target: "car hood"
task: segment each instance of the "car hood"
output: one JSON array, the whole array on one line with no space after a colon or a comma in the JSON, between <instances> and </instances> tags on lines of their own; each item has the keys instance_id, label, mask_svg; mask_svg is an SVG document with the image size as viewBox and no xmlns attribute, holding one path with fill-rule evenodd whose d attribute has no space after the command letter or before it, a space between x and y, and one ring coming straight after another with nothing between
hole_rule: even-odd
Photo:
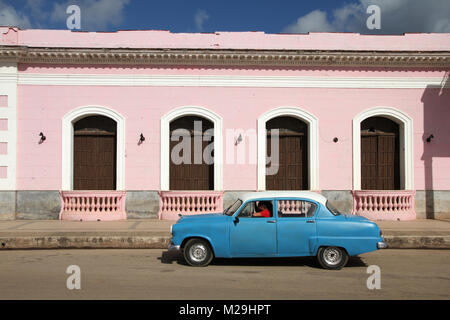
<instances>
[{"instance_id":1,"label":"car hood","mask_svg":"<svg viewBox=\"0 0 450 320\"><path fill-rule=\"evenodd\" d=\"M215 219L213 220L221 219L225 219L227 216L222 213L212 213L208 214L204 214L188 215L182 215L177 222L183 222L188 221L192 222L202 220L208 220Z\"/></svg>"}]
</instances>

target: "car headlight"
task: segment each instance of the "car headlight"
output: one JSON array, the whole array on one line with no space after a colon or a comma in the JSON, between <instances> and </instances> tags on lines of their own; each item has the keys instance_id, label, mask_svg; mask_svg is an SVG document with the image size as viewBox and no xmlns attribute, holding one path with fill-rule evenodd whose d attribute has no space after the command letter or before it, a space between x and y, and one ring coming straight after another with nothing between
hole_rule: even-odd
<instances>
[{"instance_id":1,"label":"car headlight","mask_svg":"<svg viewBox=\"0 0 450 320\"><path fill-rule=\"evenodd\" d=\"M171 225L170 228L170 233L172 236L172 229L173 225Z\"/></svg>"}]
</instances>

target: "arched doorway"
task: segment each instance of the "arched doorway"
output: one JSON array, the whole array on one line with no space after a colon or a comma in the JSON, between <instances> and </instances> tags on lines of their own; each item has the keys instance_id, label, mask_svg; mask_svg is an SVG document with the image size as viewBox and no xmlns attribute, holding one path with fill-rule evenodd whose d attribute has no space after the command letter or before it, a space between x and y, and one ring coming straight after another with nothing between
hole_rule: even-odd
<instances>
[{"instance_id":1,"label":"arched doorway","mask_svg":"<svg viewBox=\"0 0 450 320\"><path fill-rule=\"evenodd\" d=\"M398 189L405 190L414 190L413 139L413 121L408 115L394 108L382 107L378 107L366 110L357 115L353 120L353 190L364 190L362 187L362 179L361 175L362 163L361 154L362 156L361 145L361 125L366 119L378 117L392 121L398 129L399 166L399 172L400 180Z\"/></svg>"},{"instance_id":2,"label":"arched doorway","mask_svg":"<svg viewBox=\"0 0 450 320\"><path fill-rule=\"evenodd\" d=\"M267 165L266 170L266 190L308 190L309 186L308 171L309 173L308 156L308 125L298 118L287 116L281 116L272 119L266 122L267 140L266 138L267 157L271 160L269 164L266 160ZM278 143L278 148L272 148ZM278 150L278 155L274 154Z\"/></svg>"},{"instance_id":3,"label":"arched doorway","mask_svg":"<svg viewBox=\"0 0 450 320\"><path fill-rule=\"evenodd\" d=\"M161 173L160 171L161 187L161 191L170 191L170 166L171 150L170 141L171 137L170 130L170 124L174 121L183 117L192 116L196 116L207 120L213 124L214 140L214 172L213 176L214 182L214 191L221 191L223 188L222 174L223 164L223 151L222 149L223 141L222 134L223 136L222 118L217 114L205 108L196 106L183 106L172 110L161 118L161 128L160 139L161 143L160 162Z\"/></svg>"},{"instance_id":4,"label":"arched doorway","mask_svg":"<svg viewBox=\"0 0 450 320\"><path fill-rule=\"evenodd\" d=\"M360 112L353 120L353 209L352 214L359 215L375 220L410 220L415 219L414 180L413 143L413 120L403 112L389 107L377 107Z\"/></svg>"},{"instance_id":5,"label":"arched doorway","mask_svg":"<svg viewBox=\"0 0 450 320\"><path fill-rule=\"evenodd\" d=\"M170 145L169 172L169 186L170 190L214 190L214 152L212 148L214 147L214 123L205 118L198 116L189 115L178 118L170 122L170 134L169 141Z\"/></svg>"},{"instance_id":6,"label":"arched doorway","mask_svg":"<svg viewBox=\"0 0 450 320\"><path fill-rule=\"evenodd\" d=\"M375 116L366 119L361 122L361 190L400 190L400 129L397 123L385 117L379 116Z\"/></svg>"},{"instance_id":7,"label":"arched doorway","mask_svg":"<svg viewBox=\"0 0 450 320\"><path fill-rule=\"evenodd\" d=\"M105 116L97 115L92 115L80 119L73 123L73 190L116 190L117 181L116 176L117 160L117 123L113 120Z\"/></svg>"},{"instance_id":8,"label":"arched doorway","mask_svg":"<svg viewBox=\"0 0 450 320\"><path fill-rule=\"evenodd\" d=\"M268 152L267 151L267 125L272 119L281 118L293 118L293 123L286 127L279 125L280 128L284 128L284 131L289 131L290 127L294 126L294 130L290 130L297 135L303 135L303 142L301 155L303 163L305 163L303 156L306 156L306 166L302 166L302 176L301 180L302 188L310 190L320 190L319 181L319 153L318 142L319 138L318 129L318 119L312 114L297 107L280 107L267 111L258 118L258 161L257 165L258 179L258 190L266 190L267 164L266 164ZM273 121L274 126L278 121ZM307 170L307 175L303 172ZM295 140L300 140L300 138L296 138Z\"/></svg>"}]
</instances>

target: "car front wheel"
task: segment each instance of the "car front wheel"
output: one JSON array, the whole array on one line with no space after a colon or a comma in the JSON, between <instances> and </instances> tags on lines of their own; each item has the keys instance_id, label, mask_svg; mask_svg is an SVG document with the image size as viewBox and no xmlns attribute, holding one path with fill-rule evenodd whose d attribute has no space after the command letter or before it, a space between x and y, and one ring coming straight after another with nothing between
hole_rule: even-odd
<instances>
[{"instance_id":1,"label":"car front wheel","mask_svg":"<svg viewBox=\"0 0 450 320\"><path fill-rule=\"evenodd\" d=\"M348 256L347 252L343 249L338 247L321 247L318 251L317 258L319 263L323 268L327 269L338 270L342 268L347 264L348 260Z\"/></svg>"},{"instance_id":2,"label":"car front wheel","mask_svg":"<svg viewBox=\"0 0 450 320\"><path fill-rule=\"evenodd\" d=\"M213 253L210 246L208 242L202 239L190 239L186 244L183 251L184 257L187 263L192 266L203 267L209 265L213 258Z\"/></svg>"}]
</instances>

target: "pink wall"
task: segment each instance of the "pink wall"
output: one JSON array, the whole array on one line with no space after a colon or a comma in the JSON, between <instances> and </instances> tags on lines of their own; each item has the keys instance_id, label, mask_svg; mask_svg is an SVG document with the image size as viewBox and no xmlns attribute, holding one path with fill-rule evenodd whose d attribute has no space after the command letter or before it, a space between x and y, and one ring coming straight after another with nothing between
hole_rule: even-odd
<instances>
[{"instance_id":1,"label":"pink wall","mask_svg":"<svg viewBox=\"0 0 450 320\"><path fill-rule=\"evenodd\" d=\"M393 107L404 112L414 119L414 180L416 189L431 188L441 190L450 190L450 107L449 89L365 89L291 88L213 87L111 87L18 85L18 117L17 188L24 190L61 189L61 119L65 114L81 106L98 105L113 109L126 117L126 189L158 190L160 185L160 118L169 111L180 106L201 106L217 113L223 118L224 129L256 129L258 116L272 109L281 106L297 106L315 115L319 120L319 149L320 189L325 190L348 190L352 188L352 119L360 112L376 106ZM280 34L266 34L262 32L220 32L205 34L187 34L164 31L122 31L110 33L73 32L65 30L21 30L16 28L0 27L0 45L10 45L46 47L117 48L236 49L299 50L420 51L447 51L450 46L450 34L415 34L380 36L343 33ZM271 76L365 77L443 78L445 70L420 69L354 68L312 68L308 67L288 68L237 67L231 68L210 67L136 66L71 66L18 64L19 74L39 73L52 74L137 74L160 75L228 75ZM234 165L224 164L224 190L255 190L257 182L256 164ZM42 131L48 139L40 145L38 133ZM141 146L137 144L141 131L147 138ZM435 137L430 144L424 143L424 139L432 133ZM7 102L0 96L0 108ZM7 125L0 120L0 130ZM334 137L340 138L337 144L332 141Z\"/></svg>"},{"instance_id":2,"label":"pink wall","mask_svg":"<svg viewBox=\"0 0 450 320\"><path fill-rule=\"evenodd\" d=\"M4 142L0 142L0 155L7 155L8 145L8 143Z\"/></svg>"},{"instance_id":3,"label":"pink wall","mask_svg":"<svg viewBox=\"0 0 450 320\"><path fill-rule=\"evenodd\" d=\"M0 179L6 179L7 177L7 167L3 166L1 166L0 169Z\"/></svg>"},{"instance_id":4,"label":"pink wall","mask_svg":"<svg viewBox=\"0 0 450 320\"><path fill-rule=\"evenodd\" d=\"M415 189L421 190L430 185L437 190L450 190L450 135L448 121L450 117L450 97L446 88L442 93L439 89L347 89L309 88L249 88L227 87L130 87L44 86L18 85L18 153L17 186L18 190L56 190L61 188L61 120L64 115L78 107L92 105L104 106L115 110L126 117L126 190L158 190L160 186L160 118L172 109L182 106L202 106L218 114L223 118L224 138L226 129L257 129L257 118L271 109L282 106L297 106L315 115L319 120L319 151L320 189L325 190L352 190L352 119L360 112L376 106L394 107L414 119L414 163ZM19 65L19 73L115 73L172 74L235 74L270 75L363 76L387 77L391 76L414 77L433 77L444 76L442 71L417 70L413 72L378 70L372 72L353 69L282 69L278 70L231 68L222 69L212 68L123 68L117 69L96 67L94 72L90 68L46 67ZM257 178L256 165L225 165L223 173L225 190L256 190ZM425 161L429 162L433 158L433 181L425 181ZM424 147L423 136L432 132L436 138ZM38 144L41 130L48 137L44 144ZM147 140L138 146L139 135L142 131ZM338 143L333 142L334 137L340 138Z\"/></svg>"},{"instance_id":5,"label":"pink wall","mask_svg":"<svg viewBox=\"0 0 450 320\"><path fill-rule=\"evenodd\" d=\"M8 107L8 96L4 95L0 95L0 108Z\"/></svg>"}]
</instances>

